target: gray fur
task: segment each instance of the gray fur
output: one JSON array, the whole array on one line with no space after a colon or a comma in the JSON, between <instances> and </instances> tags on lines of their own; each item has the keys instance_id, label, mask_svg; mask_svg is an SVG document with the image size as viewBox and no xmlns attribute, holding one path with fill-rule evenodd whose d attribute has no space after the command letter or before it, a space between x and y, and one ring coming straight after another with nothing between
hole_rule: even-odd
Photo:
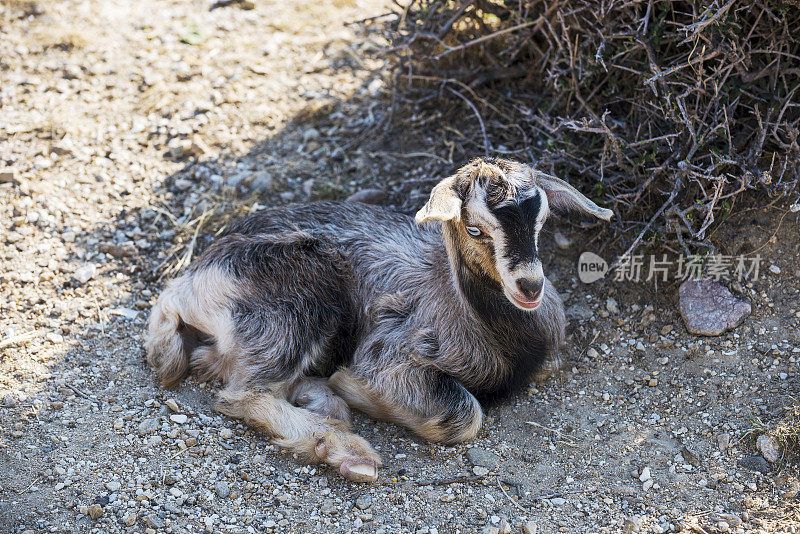
<instances>
[{"instance_id":1,"label":"gray fur","mask_svg":"<svg viewBox=\"0 0 800 534\"><path fill-rule=\"evenodd\" d=\"M165 386L175 384L189 367L208 377L220 378L227 387L220 395L219 409L262 429L294 451L339 467L342 473L353 480L374 480L380 460L366 442L347 431L348 405L379 418L394 421L433 441L454 442L472 438L484 420L481 405L504 399L525 386L555 354L563 340L564 314L560 297L541 273L535 234L525 251L532 258L511 273L543 283L538 303L523 298L524 307L510 297L518 291L503 270L503 257L508 246L499 220L491 220L496 206L515 205L541 187L532 168L511 162L475 160L435 187L429 202L417 216L417 221L442 221L438 224L416 224L413 218L366 204L322 202L267 210L239 221L211 246L184 275L170 284L154 309L147 343L149 359ZM481 216L487 234L476 240L464 232L464 224ZM573 204L599 216L603 211L579 193ZM187 338L186 332L199 333L203 345ZM575 193L559 183L559 195Z\"/></svg>"}]
</instances>

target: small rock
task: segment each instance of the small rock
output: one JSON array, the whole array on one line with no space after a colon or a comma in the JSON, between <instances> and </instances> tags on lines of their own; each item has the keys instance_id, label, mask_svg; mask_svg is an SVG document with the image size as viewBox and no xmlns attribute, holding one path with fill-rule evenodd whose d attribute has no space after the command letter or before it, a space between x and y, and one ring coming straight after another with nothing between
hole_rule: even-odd
<instances>
[{"instance_id":1,"label":"small rock","mask_svg":"<svg viewBox=\"0 0 800 534\"><path fill-rule=\"evenodd\" d=\"M228 497L231 492L228 484L224 481L218 481L215 485L215 491L218 497L223 499Z\"/></svg>"},{"instance_id":2,"label":"small rock","mask_svg":"<svg viewBox=\"0 0 800 534\"><path fill-rule=\"evenodd\" d=\"M318 138L320 135L320 131L315 128L311 127L302 132L302 137L305 142Z\"/></svg>"},{"instance_id":3,"label":"small rock","mask_svg":"<svg viewBox=\"0 0 800 534\"><path fill-rule=\"evenodd\" d=\"M12 168L4 168L0 170L0 183L9 183L17 181L17 173L16 169Z\"/></svg>"},{"instance_id":4,"label":"small rock","mask_svg":"<svg viewBox=\"0 0 800 534\"><path fill-rule=\"evenodd\" d=\"M113 492L116 492L120 490L121 486L120 482L116 481L110 481L106 483L105 482L105 486L109 491Z\"/></svg>"},{"instance_id":5,"label":"small rock","mask_svg":"<svg viewBox=\"0 0 800 534\"><path fill-rule=\"evenodd\" d=\"M234 433L231 429L227 428L222 428L219 432L220 437L224 439L229 439L233 437Z\"/></svg>"},{"instance_id":6,"label":"small rock","mask_svg":"<svg viewBox=\"0 0 800 534\"><path fill-rule=\"evenodd\" d=\"M346 200L348 202L358 202L378 205L386 202L388 195L385 190L375 189L364 189L349 196Z\"/></svg>"},{"instance_id":7,"label":"small rock","mask_svg":"<svg viewBox=\"0 0 800 534\"><path fill-rule=\"evenodd\" d=\"M581 303L577 303L570 306L565 310L566 317L571 317L577 319L586 320L591 319L594 315L594 313L590 307L585 304Z\"/></svg>"},{"instance_id":8,"label":"small rock","mask_svg":"<svg viewBox=\"0 0 800 534\"><path fill-rule=\"evenodd\" d=\"M178 190L176 191L183 192L189 190L194 184L192 181L184 178L179 178L174 181L173 185L173 189Z\"/></svg>"},{"instance_id":9,"label":"small rock","mask_svg":"<svg viewBox=\"0 0 800 534\"><path fill-rule=\"evenodd\" d=\"M372 506L372 497L367 493L362 494L356 499L355 504L356 507L361 510L366 510Z\"/></svg>"},{"instance_id":10,"label":"small rock","mask_svg":"<svg viewBox=\"0 0 800 534\"><path fill-rule=\"evenodd\" d=\"M642 482L649 481L652 477L650 468L646 466L646 467L643 468L641 473L638 478Z\"/></svg>"},{"instance_id":11,"label":"small rock","mask_svg":"<svg viewBox=\"0 0 800 534\"><path fill-rule=\"evenodd\" d=\"M100 250L105 253L118 258L135 256L137 252L136 247L132 241L128 241L121 243L105 243L100 245Z\"/></svg>"},{"instance_id":12,"label":"small rock","mask_svg":"<svg viewBox=\"0 0 800 534\"><path fill-rule=\"evenodd\" d=\"M761 456L750 456L742 458L738 461L738 465L748 470L764 474L768 474L773 470L769 462Z\"/></svg>"},{"instance_id":13,"label":"small rock","mask_svg":"<svg viewBox=\"0 0 800 534\"><path fill-rule=\"evenodd\" d=\"M488 469L482 466L474 466L472 472L477 476L485 476L489 473Z\"/></svg>"},{"instance_id":14,"label":"small rock","mask_svg":"<svg viewBox=\"0 0 800 534\"><path fill-rule=\"evenodd\" d=\"M159 420L155 418L147 418L141 422L138 426L138 433L142 436L155 432L159 427Z\"/></svg>"},{"instance_id":15,"label":"small rock","mask_svg":"<svg viewBox=\"0 0 800 534\"><path fill-rule=\"evenodd\" d=\"M74 145L70 141L66 139L62 139L62 140L54 144L50 148L50 152L59 155L72 155L74 152Z\"/></svg>"},{"instance_id":16,"label":"small rock","mask_svg":"<svg viewBox=\"0 0 800 534\"><path fill-rule=\"evenodd\" d=\"M188 150L190 145L190 142L186 140L176 139L172 139L167 146L169 154L172 158L178 159L182 158L187 155Z\"/></svg>"},{"instance_id":17,"label":"small rock","mask_svg":"<svg viewBox=\"0 0 800 534\"><path fill-rule=\"evenodd\" d=\"M48 332L45 337L49 341L54 344L58 344L63 342L63 336L57 333L53 332Z\"/></svg>"},{"instance_id":18,"label":"small rock","mask_svg":"<svg viewBox=\"0 0 800 534\"><path fill-rule=\"evenodd\" d=\"M731 435L727 433L723 433L717 436L717 440L719 447L721 451L725 451L731 448Z\"/></svg>"},{"instance_id":19,"label":"small rock","mask_svg":"<svg viewBox=\"0 0 800 534\"><path fill-rule=\"evenodd\" d=\"M251 186L252 190L257 191L263 191L268 190L271 186L273 182L273 178L272 174L267 171L260 171L253 176Z\"/></svg>"},{"instance_id":20,"label":"small rock","mask_svg":"<svg viewBox=\"0 0 800 534\"><path fill-rule=\"evenodd\" d=\"M73 278L81 284L85 284L95 276L97 269L96 265L93 263L85 263L82 267L78 268L73 274Z\"/></svg>"},{"instance_id":21,"label":"small rock","mask_svg":"<svg viewBox=\"0 0 800 534\"><path fill-rule=\"evenodd\" d=\"M685 446L683 446L681 450L681 454L687 463L688 463L694 467L698 467L700 464L700 460L698 456L692 451Z\"/></svg>"},{"instance_id":22,"label":"small rock","mask_svg":"<svg viewBox=\"0 0 800 534\"><path fill-rule=\"evenodd\" d=\"M511 534L511 526L507 520L502 518L498 526L498 530L499 534Z\"/></svg>"},{"instance_id":23,"label":"small rock","mask_svg":"<svg viewBox=\"0 0 800 534\"><path fill-rule=\"evenodd\" d=\"M241 185L242 186L246 186L251 183L253 176L250 172L241 172L230 175L225 181L225 186L233 188L237 188Z\"/></svg>"},{"instance_id":24,"label":"small rock","mask_svg":"<svg viewBox=\"0 0 800 534\"><path fill-rule=\"evenodd\" d=\"M164 527L164 521L156 514L150 514L145 517L143 521L146 526L155 529L159 529Z\"/></svg>"},{"instance_id":25,"label":"small rock","mask_svg":"<svg viewBox=\"0 0 800 534\"><path fill-rule=\"evenodd\" d=\"M777 442L774 437L766 434L763 434L758 437L756 444L764 459L773 464L777 462L779 457L779 447Z\"/></svg>"},{"instance_id":26,"label":"small rock","mask_svg":"<svg viewBox=\"0 0 800 534\"><path fill-rule=\"evenodd\" d=\"M180 408L175 399L171 398L166 400L164 404L171 410L176 413L181 411Z\"/></svg>"},{"instance_id":27,"label":"small rock","mask_svg":"<svg viewBox=\"0 0 800 534\"><path fill-rule=\"evenodd\" d=\"M772 264L769 268L770 272L774 274L779 274L781 273L781 269L776 265Z\"/></svg>"},{"instance_id":28,"label":"small rock","mask_svg":"<svg viewBox=\"0 0 800 534\"><path fill-rule=\"evenodd\" d=\"M467 457L474 466L481 466L494 471L499 465L499 457L494 453L488 450L478 447L470 447L466 453Z\"/></svg>"},{"instance_id":29,"label":"small rock","mask_svg":"<svg viewBox=\"0 0 800 534\"><path fill-rule=\"evenodd\" d=\"M683 319L690 333L699 335L716 336L739 325L751 312L751 306L749 302L736 297L726 288L720 284L710 279L686 280L679 288L680 311Z\"/></svg>"},{"instance_id":30,"label":"small rock","mask_svg":"<svg viewBox=\"0 0 800 534\"><path fill-rule=\"evenodd\" d=\"M170 416L170 420L175 423L180 425L184 424L188 421L188 417L184 414L173 414L171 415Z\"/></svg>"},{"instance_id":31,"label":"small rock","mask_svg":"<svg viewBox=\"0 0 800 534\"><path fill-rule=\"evenodd\" d=\"M619 309L618 304L612 297L608 297L606 301L606 308L610 313L617 314L619 313Z\"/></svg>"},{"instance_id":32,"label":"small rock","mask_svg":"<svg viewBox=\"0 0 800 534\"><path fill-rule=\"evenodd\" d=\"M94 521L103 515L103 509L101 505L97 504L91 504L87 509L87 513Z\"/></svg>"},{"instance_id":33,"label":"small rock","mask_svg":"<svg viewBox=\"0 0 800 534\"><path fill-rule=\"evenodd\" d=\"M727 522L723 521L718 521L716 527L719 533L726 533L730 531L730 526Z\"/></svg>"},{"instance_id":34,"label":"small rock","mask_svg":"<svg viewBox=\"0 0 800 534\"><path fill-rule=\"evenodd\" d=\"M523 534L537 534L538 532L538 526L535 522L531 521L526 521L522 526L522 530Z\"/></svg>"},{"instance_id":35,"label":"small rock","mask_svg":"<svg viewBox=\"0 0 800 534\"><path fill-rule=\"evenodd\" d=\"M641 521L637 518L625 518L623 522L622 528L623 534L630 534L635 532L639 532L641 525Z\"/></svg>"},{"instance_id":36,"label":"small rock","mask_svg":"<svg viewBox=\"0 0 800 534\"><path fill-rule=\"evenodd\" d=\"M123 517L123 521L125 525L129 527L133 526L136 522L138 517L136 513L131 512L129 513Z\"/></svg>"},{"instance_id":37,"label":"small rock","mask_svg":"<svg viewBox=\"0 0 800 534\"><path fill-rule=\"evenodd\" d=\"M204 155L210 152L210 149L203 139L199 135L195 134L192 137L188 150L190 154L199 156Z\"/></svg>"}]
</instances>

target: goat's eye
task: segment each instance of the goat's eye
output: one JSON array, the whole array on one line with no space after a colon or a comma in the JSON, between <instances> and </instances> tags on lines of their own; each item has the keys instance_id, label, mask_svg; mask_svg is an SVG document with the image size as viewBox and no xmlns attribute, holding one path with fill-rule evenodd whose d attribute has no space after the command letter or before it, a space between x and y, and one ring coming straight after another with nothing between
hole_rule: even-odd
<instances>
[{"instance_id":1,"label":"goat's eye","mask_svg":"<svg viewBox=\"0 0 800 534\"><path fill-rule=\"evenodd\" d=\"M466 226L466 231L467 229L468 234L474 237L478 237L482 235L483 232L477 227L470 226Z\"/></svg>"}]
</instances>

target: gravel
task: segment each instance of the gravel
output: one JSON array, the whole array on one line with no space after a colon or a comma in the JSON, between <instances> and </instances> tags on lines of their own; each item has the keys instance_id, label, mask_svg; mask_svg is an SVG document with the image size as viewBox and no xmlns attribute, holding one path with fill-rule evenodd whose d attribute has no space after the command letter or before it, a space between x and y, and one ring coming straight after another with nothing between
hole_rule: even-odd
<instances>
[{"instance_id":1,"label":"gravel","mask_svg":"<svg viewBox=\"0 0 800 534\"><path fill-rule=\"evenodd\" d=\"M732 532L770 532L797 526L792 509L799 487L795 463L778 470L755 445L754 421L771 422L798 390L799 300L796 277L768 275L737 290L753 309L741 325L714 338L696 338L683 330L674 296L648 286L600 281L584 286L576 276L577 255L592 236L571 229L572 248L558 252L551 233L542 235L542 257L569 313L568 339L561 368L508 403L487 410L484 428L473 443L447 446L425 442L394 425L356 416L353 429L378 447L384 461L377 483L367 486L348 483L331 470L285 454L257 432L212 410L216 385L192 377L172 392L158 388L145 364L141 342L149 309L164 285L160 275L195 246L194 253L205 247L227 216L293 200L344 198L366 188L386 192L379 200L411 213L422 202L430 181L483 150L463 139L475 117L466 109L463 122L442 124L435 109L416 107L410 125L378 135L389 104L381 60L369 54L383 43L378 32L344 22L382 14L385 7L373 2L259 3L246 10L234 3L214 10L194 2L57 1L0 3L0 227L0 295L0 516L0 532L422 532L620 532L633 522L640 532L674 532L694 523L711 532L725 521ZM785 223L770 243L777 221L759 210L718 231L727 243L767 243L760 253L789 273L799 270L797 226ZM637 480L647 466L650 481ZM437 160L453 153L453 164Z\"/></svg>"}]
</instances>

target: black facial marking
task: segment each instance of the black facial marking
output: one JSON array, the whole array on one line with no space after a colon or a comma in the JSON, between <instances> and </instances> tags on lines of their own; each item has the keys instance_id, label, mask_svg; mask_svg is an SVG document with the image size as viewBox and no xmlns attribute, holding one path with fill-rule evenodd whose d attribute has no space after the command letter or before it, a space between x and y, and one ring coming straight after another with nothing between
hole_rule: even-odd
<instances>
[{"instance_id":1,"label":"black facial marking","mask_svg":"<svg viewBox=\"0 0 800 534\"><path fill-rule=\"evenodd\" d=\"M514 203L499 207L490 209L497 219L505 235L506 242L505 255L509 262L510 269L514 269L517 265L538 259L537 245L535 239L535 234L537 217L541 208L541 200L538 192L518 204Z\"/></svg>"},{"instance_id":2,"label":"black facial marking","mask_svg":"<svg viewBox=\"0 0 800 534\"><path fill-rule=\"evenodd\" d=\"M532 375L540 368L547 358L548 351L552 349L540 332L534 329L519 333L519 338L510 339L505 337L505 333L517 327L515 325L524 324L529 312L523 312L510 303L504 295L500 286L487 276L475 274L467 268L465 262L460 258L458 267L460 271L459 281L461 288L472 308L477 314L482 324L494 335L507 339L511 343L502 351L502 356L509 365L511 372L503 377L492 377L486 382L467 386L470 392L486 407L496 404L525 388L529 383Z\"/></svg>"}]
</instances>

